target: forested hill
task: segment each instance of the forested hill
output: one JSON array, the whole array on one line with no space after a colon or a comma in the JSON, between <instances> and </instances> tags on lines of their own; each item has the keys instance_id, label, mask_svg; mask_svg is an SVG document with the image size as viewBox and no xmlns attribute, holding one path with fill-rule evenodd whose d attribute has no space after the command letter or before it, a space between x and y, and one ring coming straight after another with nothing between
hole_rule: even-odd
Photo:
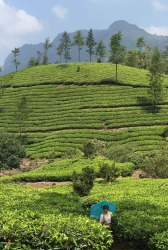
<instances>
[{"instance_id":1,"label":"forested hill","mask_svg":"<svg viewBox=\"0 0 168 250\"><path fill-rule=\"evenodd\" d=\"M122 41L123 45L125 45L128 50L131 49L136 48L136 42L139 37L144 37L146 44L152 46L152 47L156 46L160 49L163 50L166 44L165 42L167 37L154 35L148 33L143 29L133 24L129 24L128 22L121 20L122 21L117 21L111 24L107 29L101 30L100 31L98 27L96 30L93 30L93 34L96 42L102 40L106 47L107 57L109 52L109 44L111 36L120 31L122 32ZM33 44L25 44L20 48L20 54L18 57L18 61L21 63L18 67L19 70L28 67L28 63L31 57L37 57L37 51L44 52L44 41L41 41L41 43L32 45ZM58 47L62 33L56 36L52 42L53 46L49 49L48 53L49 61L50 63L54 63L59 61L59 57L57 54L56 48ZM15 71L15 66L13 62L12 64L13 59L13 55L11 52L6 59L2 71L0 75ZM81 51L81 62L89 62L89 54L85 51L88 49L84 45ZM71 51L71 62L78 62L78 52L76 46L72 46ZM82 30L81 28L82 35L86 38L89 30ZM73 39L74 35L75 35L76 31L69 33L70 38ZM93 55L92 61L96 61L96 59ZM48 33L48 38L50 35Z\"/></svg>"}]
</instances>

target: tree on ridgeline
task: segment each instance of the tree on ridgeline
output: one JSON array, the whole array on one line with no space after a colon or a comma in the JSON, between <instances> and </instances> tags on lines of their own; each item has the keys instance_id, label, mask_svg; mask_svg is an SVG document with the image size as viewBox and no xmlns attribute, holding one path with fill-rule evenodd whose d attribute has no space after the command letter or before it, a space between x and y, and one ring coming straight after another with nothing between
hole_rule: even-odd
<instances>
[{"instance_id":1,"label":"tree on ridgeline","mask_svg":"<svg viewBox=\"0 0 168 250\"><path fill-rule=\"evenodd\" d=\"M50 49L52 47L52 43L51 43L49 38L46 38L44 44L44 49L43 60L43 64L46 65L49 63L48 54L49 47Z\"/></svg>"},{"instance_id":2,"label":"tree on ridgeline","mask_svg":"<svg viewBox=\"0 0 168 250\"><path fill-rule=\"evenodd\" d=\"M60 39L60 43L59 45L61 49L62 47L63 55L66 63L67 65L68 60L72 59L71 58L70 54L71 40L69 34L65 31Z\"/></svg>"},{"instance_id":3,"label":"tree on ridgeline","mask_svg":"<svg viewBox=\"0 0 168 250\"><path fill-rule=\"evenodd\" d=\"M143 50L145 47L146 43L143 36L142 36L138 38L137 41L136 45L138 49L139 57L139 67L142 68L142 64L143 54Z\"/></svg>"},{"instance_id":4,"label":"tree on ridgeline","mask_svg":"<svg viewBox=\"0 0 168 250\"><path fill-rule=\"evenodd\" d=\"M24 96L20 98L17 104L17 108L15 114L14 113L14 118L15 122L19 125L19 133L20 139L21 141L23 127L25 122L28 118L30 110L29 109L27 105L27 98Z\"/></svg>"},{"instance_id":5,"label":"tree on ridgeline","mask_svg":"<svg viewBox=\"0 0 168 250\"><path fill-rule=\"evenodd\" d=\"M18 48L16 48L13 50L12 51L14 58L12 62L16 65L15 66L16 72L18 69L18 65L19 67L20 63L17 59L17 58L20 54L20 49Z\"/></svg>"},{"instance_id":6,"label":"tree on ridgeline","mask_svg":"<svg viewBox=\"0 0 168 250\"><path fill-rule=\"evenodd\" d=\"M36 59L38 58L32 57L29 59L28 65L29 69L31 67L38 66L39 64L38 60Z\"/></svg>"},{"instance_id":7,"label":"tree on ridgeline","mask_svg":"<svg viewBox=\"0 0 168 250\"><path fill-rule=\"evenodd\" d=\"M167 46L168 40L168 35L167 37L165 49L163 52L164 67L164 73L167 74L168 74L168 44Z\"/></svg>"},{"instance_id":8,"label":"tree on ridgeline","mask_svg":"<svg viewBox=\"0 0 168 250\"><path fill-rule=\"evenodd\" d=\"M121 45L122 38L122 34L120 30L119 32L111 36L110 41L110 54L109 61L113 63L115 63L116 67L116 85L118 82L118 63L124 62L123 61L125 54L125 50L126 50L125 46Z\"/></svg>"},{"instance_id":9,"label":"tree on ridgeline","mask_svg":"<svg viewBox=\"0 0 168 250\"><path fill-rule=\"evenodd\" d=\"M92 59L92 55L96 54L95 53L95 50L94 49L96 45L95 39L94 38L92 29L91 28L88 32L88 35L87 35L85 43L88 48L87 51L89 53L90 61L90 63Z\"/></svg>"},{"instance_id":10,"label":"tree on ridgeline","mask_svg":"<svg viewBox=\"0 0 168 250\"><path fill-rule=\"evenodd\" d=\"M78 51L78 59L80 63L80 58L81 60L80 55L80 51L82 50L82 46L86 45L85 44L85 41L83 36L80 30L77 30L75 35L74 36L73 40L72 45L77 45Z\"/></svg>"},{"instance_id":11,"label":"tree on ridgeline","mask_svg":"<svg viewBox=\"0 0 168 250\"><path fill-rule=\"evenodd\" d=\"M142 55L143 63L142 68L147 69L149 69L151 61L152 51L153 50L152 46L148 45L146 45L145 48L145 50Z\"/></svg>"},{"instance_id":12,"label":"tree on ridgeline","mask_svg":"<svg viewBox=\"0 0 168 250\"><path fill-rule=\"evenodd\" d=\"M101 63L102 61L103 63L103 60L106 54L106 47L102 40L100 40L97 45L96 47L96 51L97 61Z\"/></svg>"},{"instance_id":13,"label":"tree on ridgeline","mask_svg":"<svg viewBox=\"0 0 168 250\"><path fill-rule=\"evenodd\" d=\"M161 52L157 49L159 48L154 48L149 69L149 86L148 93L150 100L150 102L153 108L154 112L156 111L156 107L159 102L163 100L163 86L162 67L163 69L162 57Z\"/></svg>"},{"instance_id":14,"label":"tree on ridgeline","mask_svg":"<svg viewBox=\"0 0 168 250\"><path fill-rule=\"evenodd\" d=\"M31 57L29 60L28 65L29 69L31 67L37 66L41 64L42 56L42 54L38 49L37 54L37 58L35 57Z\"/></svg>"},{"instance_id":15,"label":"tree on ridgeline","mask_svg":"<svg viewBox=\"0 0 168 250\"><path fill-rule=\"evenodd\" d=\"M63 48L61 44L55 49L57 50L57 54L59 57L59 61L61 64L63 52Z\"/></svg>"},{"instance_id":16,"label":"tree on ridgeline","mask_svg":"<svg viewBox=\"0 0 168 250\"><path fill-rule=\"evenodd\" d=\"M134 67L138 67L138 57L139 59L138 55L138 51L136 49L132 49L128 51L125 58L125 65L127 66Z\"/></svg>"}]
</instances>

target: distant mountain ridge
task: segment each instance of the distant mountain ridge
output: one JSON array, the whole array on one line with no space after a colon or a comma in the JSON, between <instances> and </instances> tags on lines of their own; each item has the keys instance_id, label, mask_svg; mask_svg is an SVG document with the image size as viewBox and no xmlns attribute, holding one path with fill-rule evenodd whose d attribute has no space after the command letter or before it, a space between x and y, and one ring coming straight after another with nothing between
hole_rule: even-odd
<instances>
[{"instance_id":1,"label":"distant mountain ridge","mask_svg":"<svg viewBox=\"0 0 168 250\"><path fill-rule=\"evenodd\" d=\"M154 35L150 34L143 29L133 24L130 24L123 20L119 20L121 21L116 21L110 25L108 29L100 30L93 30L93 34L96 42L103 41L106 46L107 53L109 50L109 44L111 36L119 31L123 34L122 41L123 45L125 45L127 49L132 49L136 47L137 38L143 36L147 44L152 46L156 46L160 49L163 50L165 46L166 36L162 36ZM32 57L37 57L37 51L43 52L44 48L43 47L43 42L34 45L30 44L25 44L20 47L20 55L18 56L18 60L20 63L18 70L26 68L28 64L29 59ZM49 49L48 53L49 61L50 63L54 63L59 60L56 49L59 43L60 43L60 39L63 33L59 33L52 42L53 47ZM1 75L9 73L15 71L15 66L12 62L13 58L13 53L10 53L5 60L3 68ZM86 51L86 47L84 45L81 51L81 61L85 62L89 61L89 56ZM78 55L76 46L71 48L71 58L72 56L71 62L75 62L78 61ZM81 30L82 34L86 38L89 30ZM69 33L71 40L75 36L76 31ZM96 59L93 55L92 61L96 61ZM64 62L63 57L61 62Z\"/></svg>"}]
</instances>

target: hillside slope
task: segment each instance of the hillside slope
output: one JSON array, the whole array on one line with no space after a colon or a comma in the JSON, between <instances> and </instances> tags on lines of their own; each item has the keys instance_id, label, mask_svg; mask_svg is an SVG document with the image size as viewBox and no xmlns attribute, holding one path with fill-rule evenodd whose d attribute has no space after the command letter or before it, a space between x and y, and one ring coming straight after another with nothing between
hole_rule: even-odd
<instances>
[{"instance_id":1,"label":"hillside slope","mask_svg":"<svg viewBox=\"0 0 168 250\"><path fill-rule=\"evenodd\" d=\"M55 157L60 157L70 148L78 148L82 150L85 143L94 138L106 141L112 141L119 144L130 145L139 152L157 149L162 144L166 143L163 134L168 122L168 99L165 95L164 102L160 104L157 112L153 113L150 109L147 96L148 79L147 75L148 71L127 67L119 65L118 74L118 84L115 83L115 65L108 64L88 63L80 63L82 64L57 65L40 66L23 70L0 77L0 85L3 86L3 92L0 99L0 130L17 133L19 132L19 123L14 118L18 102L24 95L27 99L27 104L30 112L28 118L25 122L22 131L25 134L27 155L32 158L45 157L50 157L51 153ZM164 76L164 86L168 87L168 77Z\"/></svg>"}]
</instances>

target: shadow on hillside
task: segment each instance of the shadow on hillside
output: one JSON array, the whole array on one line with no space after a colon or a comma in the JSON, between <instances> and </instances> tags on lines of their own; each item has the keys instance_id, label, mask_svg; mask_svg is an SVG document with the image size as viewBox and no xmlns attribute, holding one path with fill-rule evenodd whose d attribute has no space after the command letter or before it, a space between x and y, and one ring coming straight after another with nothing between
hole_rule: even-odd
<instances>
[{"instance_id":1,"label":"shadow on hillside","mask_svg":"<svg viewBox=\"0 0 168 250\"><path fill-rule=\"evenodd\" d=\"M114 240L116 243L121 242L125 240L131 247L127 249L132 249L131 246L135 249L142 250L148 250L148 243L151 236L158 232L158 228L160 227L159 230L163 231L167 224L165 220L167 216L164 216L164 208L160 205L152 203L146 200L135 200L127 198L117 204L117 210L114 216L113 221L113 226ZM151 227L155 222L155 227L153 228L153 232L151 231ZM160 218L156 222L155 220L155 216ZM131 233L134 228L134 234ZM145 197L142 198L145 199ZM162 229L161 227L162 224Z\"/></svg>"},{"instance_id":2,"label":"shadow on hillside","mask_svg":"<svg viewBox=\"0 0 168 250\"><path fill-rule=\"evenodd\" d=\"M65 68L69 67L69 65L64 63L63 65L63 63L56 66L59 68Z\"/></svg>"},{"instance_id":3,"label":"shadow on hillside","mask_svg":"<svg viewBox=\"0 0 168 250\"><path fill-rule=\"evenodd\" d=\"M71 215L69 214L78 215L84 215L86 214L84 210L80 204L79 198L72 193L68 193L62 194L58 193L52 189L46 189L42 192L40 188L40 191L36 190L32 199L25 199L23 204L19 204L20 201L10 206L12 210L18 209L17 210L21 209L22 213L25 210L29 210L35 212L37 212L44 215L49 214L64 214ZM32 196L34 191L33 189ZM68 186L67 189L68 191Z\"/></svg>"},{"instance_id":4,"label":"shadow on hillside","mask_svg":"<svg viewBox=\"0 0 168 250\"><path fill-rule=\"evenodd\" d=\"M139 106L140 106L142 110L146 111L148 113L158 113L160 112L160 108L159 106L155 106L155 108L153 108L153 107L150 103L150 102L149 98L142 96L138 96L137 98L137 102Z\"/></svg>"}]
</instances>

